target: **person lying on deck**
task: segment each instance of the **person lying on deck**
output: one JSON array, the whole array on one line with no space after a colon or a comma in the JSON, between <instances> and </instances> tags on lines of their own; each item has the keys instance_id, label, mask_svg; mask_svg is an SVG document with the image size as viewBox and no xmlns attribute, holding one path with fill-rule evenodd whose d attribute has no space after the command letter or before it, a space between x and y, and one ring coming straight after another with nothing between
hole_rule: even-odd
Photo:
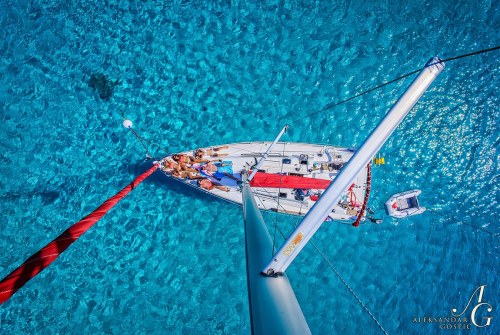
<instances>
[{"instance_id":1,"label":"person lying on deck","mask_svg":"<svg viewBox=\"0 0 500 335\"><path fill-rule=\"evenodd\" d=\"M169 158L166 158L161 161L161 169L166 172L176 171L180 171L181 169L180 165L176 162Z\"/></svg>"},{"instance_id":2,"label":"person lying on deck","mask_svg":"<svg viewBox=\"0 0 500 335\"><path fill-rule=\"evenodd\" d=\"M193 167L194 164L196 164L200 163L200 161L191 156L186 155L182 154L172 154L172 159L179 164L181 170L186 171L197 172Z\"/></svg>"},{"instance_id":3,"label":"person lying on deck","mask_svg":"<svg viewBox=\"0 0 500 335\"><path fill-rule=\"evenodd\" d=\"M196 170L191 168L188 168L188 170L182 170L179 164L168 158L161 160L161 164L160 166L162 171L179 179L187 179L185 178L193 179L197 179L202 178L201 174Z\"/></svg>"},{"instance_id":4,"label":"person lying on deck","mask_svg":"<svg viewBox=\"0 0 500 335\"><path fill-rule=\"evenodd\" d=\"M171 173L172 176L177 178L180 179L184 179L188 178L192 180L195 179L199 179L203 178L199 172L185 171L181 171L173 170Z\"/></svg>"},{"instance_id":5,"label":"person lying on deck","mask_svg":"<svg viewBox=\"0 0 500 335\"><path fill-rule=\"evenodd\" d=\"M194 163L195 159L194 157L189 155L183 154L173 154L172 157L176 162L187 164L191 164Z\"/></svg>"},{"instance_id":6,"label":"person lying on deck","mask_svg":"<svg viewBox=\"0 0 500 335\"><path fill-rule=\"evenodd\" d=\"M219 185L206 178L204 178L198 180L198 185L202 188L208 190L212 190L215 188L219 189L223 191L229 192L229 187L225 186Z\"/></svg>"},{"instance_id":7,"label":"person lying on deck","mask_svg":"<svg viewBox=\"0 0 500 335\"><path fill-rule=\"evenodd\" d=\"M208 162L207 164L201 165L201 171L206 174L210 176L213 176L214 173L218 172L219 168L232 165L232 163L220 162L212 163L214 162Z\"/></svg>"},{"instance_id":8,"label":"person lying on deck","mask_svg":"<svg viewBox=\"0 0 500 335\"><path fill-rule=\"evenodd\" d=\"M198 163L204 163L209 161L204 159L203 159L189 155L183 154L173 154L172 157L175 161L185 165L190 166L193 164Z\"/></svg>"},{"instance_id":9,"label":"person lying on deck","mask_svg":"<svg viewBox=\"0 0 500 335\"><path fill-rule=\"evenodd\" d=\"M199 159L203 159L203 156L218 157L223 157L229 155L227 154L222 154L217 152L223 149L230 148L227 146L222 146L220 147L210 148L206 149L200 148L195 151L195 158Z\"/></svg>"}]
</instances>

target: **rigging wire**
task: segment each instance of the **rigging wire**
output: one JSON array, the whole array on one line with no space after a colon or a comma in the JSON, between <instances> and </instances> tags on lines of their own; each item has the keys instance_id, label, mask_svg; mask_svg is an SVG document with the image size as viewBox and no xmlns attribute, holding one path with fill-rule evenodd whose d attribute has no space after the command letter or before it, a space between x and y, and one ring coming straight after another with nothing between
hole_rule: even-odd
<instances>
[{"instance_id":1,"label":"rigging wire","mask_svg":"<svg viewBox=\"0 0 500 335\"><path fill-rule=\"evenodd\" d=\"M350 101L395 82L399 81L407 77L419 72L423 68L420 68L415 70L398 77L394 79L369 89L338 102L327 105L322 109L290 122L289 124L298 122L323 112ZM167 155L171 155L169 151L157 144L148 140L141 136L134 130L130 126L129 130L130 129L134 135L140 142L145 149L147 153L148 157L153 157L149 151L145 142L167 153ZM445 59L439 61L439 63L443 62L447 62L468 57L473 56L484 53L494 51L500 49L500 46L496 46L494 47L452 57ZM123 112L120 112L124 120L126 119ZM281 117L280 120L281 121L287 117ZM434 65L433 63L428 66Z\"/></svg>"},{"instance_id":2,"label":"rigging wire","mask_svg":"<svg viewBox=\"0 0 500 335\"><path fill-rule=\"evenodd\" d=\"M354 291L347 283L333 265L331 261L327 257L316 245L312 239L311 241L312 245L327 263L341 281L357 301L370 316L382 331L386 335L388 335L387 331L386 331L378 320L368 308L361 300ZM287 239L285 235L278 224L277 216L275 221L273 220L274 224L275 232L278 231L284 240ZM290 214L282 205L281 206L278 201L278 206L280 206L285 214ZM298 224L298 220L299 216L295 225L295 228ZM274 240L273 242L273 249L274 247Z\"/></svg>"},{"instance_id":3,"label":"rigging wire","mask_svg":"<svg viewBox=\"0 0 500 335\"><path fill-rule=\"evenodd\" d=\"M464 58L471 56L496 50L500 49L500 46L496 46L491 48L481 50L474 52L453 57L442 60L442 62L445 62L454 60Z\"/></svg>"},{"instance_id":4,"label":"rigging wire","mask_svg":"<svg viewBox=\"0 0 500 335\"><path fill-rule=\"evenodd\" d=\"M388 335L387 331L386 331L378 320L368 308L361 300L354 291L340 274L333 265L331 261L327 257L316 245L312 239L311 243L318 253L319 253L336 275L342 282L348 290L354 297L357 301L370 316L382 331L386 335ZM284 240L286 240L284 233L278 225L277 221L274 221L275 225L275 230L276 228ZM283 209L286 214L286 211L283 207Z\"/></svg>"},{"instance_id":5,"label":"rigging wire","mask_svg":"<svg viewBox=\"0 0 500 335\"><path fill-rule=\"evenodd\" d=\"M489 234L493 236L494 237L500 236L500 233L494 233L488 230L478 226L453 218L450 219L454 220L457 224L458 223L474 228L478 230ZM446 219L449 219L446 216L432 209L426 209L429 211L433 213Z\"/></svg>"},{"instance_id":6,"label":"rigging wire","mask_svg":"<svg viewBox=\"0 0 500 335\"><path fill-rule=\"evenodd\" d=\"M403 79L419 72L423 69L421 68L415 70L394 79L377 86L369 89L360 93L354 95L348 98L338 102L326 105L325 107L320 110L311 113L305 116L290 122L287 122L290 124L298 122L328 110L352 100L353 100L373 91L377 90L385 86ZM496 46L491 48L456 56L441 60L438 63L447 62L476 55L497 50L500 49L500 46ZM430 66L435 65L436 63L434 63L427 65ZM281 120L287 117L281 117L280 120Z\"/></svg>"},{"instance_id":7,"label":"rigging wire","mask_svg":"<svg viewBox=\"0 0 500 335\"><path fill-rule=\"evenodd\" d=\"M320 110L311 113L305 116L290 122L289 124L298 122L313 116L360 97L366 94L379 89L390 84L401 80L407 77L419 72L423 68L420 68L415 70L398 77L394 79L369 89L343 100L335 103L329 104ZM145 149L147 153L147 158L152 158L153 156L150 152L146 144L147 143L155 147L161 151L163 151L170 155L169 151L157 144L146 139L138 134L135 130L130 127L129 128L134 135L139 141ZM496 46L494 47L456 56L441 60L439 60L439 63L451 61L468 57L473 56L484 53L494 51L500 49L500 46ZM120 113L125 121L125 116L123 112ZM281 117L280 121L284 119L286 117ZM428 66L435 65L434 63Z\"/></svg>"},{"instance_id":8,"label":"rigging wire","mask_svg":"<svg viewBox=\"0 0 500 335\"><path fill-rule=\"evenodd\" d=\"M335 268L329 260L324 254L316 245L313 240L311 240L312 245L328 264L330 268L334 271L338 278L339 278L349 291L355 298L359 304L360 304L382 331L385 335L388 335L387 331L386 331L377 319L364 303L361 300L353 290L347 283Z\"/></svg>"}]
</instances>

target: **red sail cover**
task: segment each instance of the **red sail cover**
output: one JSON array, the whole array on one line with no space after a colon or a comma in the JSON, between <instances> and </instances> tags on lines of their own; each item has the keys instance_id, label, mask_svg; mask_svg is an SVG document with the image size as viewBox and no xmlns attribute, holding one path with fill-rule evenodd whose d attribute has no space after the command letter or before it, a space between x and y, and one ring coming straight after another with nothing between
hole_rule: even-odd
<instances>
[{"instance_id":1,"label":"red sail cover","mask_svg":"<svg viewBox=\"0 0 500 335\"><path fill-rule=\"evenodd\" d=\"M7 300L26 283L49 265L76 240L89 229L99 220L117 203L145 179L148 177L158 168L156 164L147 171L139 176L131 183L105 202L93 212L81 220L70 227L59 236L25 261L25 262L6 277L0 283L0 305Z\"/></svg>"},{"instance_id":2,"label":"red sail cover","mask_svg":"<svg viewBox=\"0 0 500 335\"><path fill-rule=\"evenodd\" d=\"M264 173L258 172L251 181L250 184L253 187L283 188L304 189L326 189L331 182L331 180L320 179L310 178L298 176L289 176L285 175Z\"/></svg>"}]
</instances>

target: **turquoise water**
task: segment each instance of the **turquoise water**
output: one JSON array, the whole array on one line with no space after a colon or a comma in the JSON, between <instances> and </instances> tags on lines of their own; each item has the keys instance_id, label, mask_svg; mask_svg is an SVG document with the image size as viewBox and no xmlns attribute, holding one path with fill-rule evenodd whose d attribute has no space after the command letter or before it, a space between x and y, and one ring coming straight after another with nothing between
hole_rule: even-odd
<instances>
[{"instance_id":1,"label":"turquoise water","mask_svg":"<svg viewBox=\"0 0 500 335\"><path fill-rule=\"evenodd\" d=\"M203 2L67 1L5 1L0 2L0 163L0 278L5 276L29 256L148 168L143 147L121 124L123 112L141 135L173 152L210 145L253 140L272 140L284 124L424 65L432 55L447 58L500 44L499 4L492 1L462 2L336 2L305 1L301 5L272 0L253 5L231 0L210 5ZM422 188L421 203L430 209L426 214L399 221L384 216L384 224L353 227L327 222L313 240L390 334L500 334L498 262L499 204L499 51L451 62L381 151L387 163L374 169L374 183L370 206L383 218L383 202L394 193L413 188ZM187 190L155 174L138 187L48 268L0 307L1 334L248 334L250 330L245 273L243 224L240 208ZM287 271L313 334L379 334L379 329L311 245ZM408 79L292 125L286 140L358 146L412 80ZM491 314L480 308L478 317L493 315L492 326L463 331L440 330L437 323L413 323L413 318L449 316L452 308L462 309L479 285L487 285L483 299L495 308ZM86 82L98 71L120 82L109 101L101 100ZM289 233L297 219L279 215L279 226ZM270 227L277 216L266 214Z\"/></svg>"}]
</instances>

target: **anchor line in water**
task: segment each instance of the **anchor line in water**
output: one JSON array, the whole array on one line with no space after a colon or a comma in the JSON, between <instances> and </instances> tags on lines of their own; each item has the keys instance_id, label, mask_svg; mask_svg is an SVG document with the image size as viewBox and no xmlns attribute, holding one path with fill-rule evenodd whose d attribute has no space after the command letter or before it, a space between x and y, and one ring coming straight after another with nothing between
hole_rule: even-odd
<instances>
[{"instance_id":1,"label":"anchor line in water","mask_svg":"<svg viewBox=\"0 0 500 335\"><path fill-rule=\"evenodd\" d=\"M124 188L107 200L94 211L70 227L55 239L30 257L25 262L3 279L0 283L0 305L6 301L29 281L51 264L63 252L82 235L87 231L132 190L153 173L159 167L156 164L148 170L139 176Z\"/></svg>"},{"instance_id":2,"label":"anchor line in water","mask_svg":"<svg viewBox=\"0 0 500 335\"><path fill-rule=\"evenodd\" d=\"M135 130L130 127L130 130L139 141L142 145L146 151L146 155L147 153L148 157L152 157L151 158L153 157L148 148L144 143L145 139L142 138Z\"/></svg>"},{"instance_id":3,"label":"anchor line in water","mask_svg":"<svg viewBox=\"0 0 500 335\"><path fill-rule=\"evenodd\" d=\"M137 131L135 131L132 127L132 123L130 120L126 119L125 114L121 111L121 115L124 121L123 125L133 133L133 134L138 140L144 148L148 157L149 158L153 158L153 156L144 142L145 142L155 147L161 151L163 151L168 154L166 156L170 155L170 152L164 148L157 144L148 140L145 138L139 135Z\"/></svg>"},{"instance_id":4,"label":"anchor line in water","mask_svg":"<svg viewBox=\"0 0 500 335\"><path fill-rule=\"evenodd\" d=\"M143 137L140 137L142 140L146 142L155 147L161 151L163 151L168 155L166 156L171 155L171 151L170 153L166 148L162 147L159 145L153 142L148 140ZM137 135L135 136L140 136L135 132L133 133Z\"/></svg>"}]
</instances>

